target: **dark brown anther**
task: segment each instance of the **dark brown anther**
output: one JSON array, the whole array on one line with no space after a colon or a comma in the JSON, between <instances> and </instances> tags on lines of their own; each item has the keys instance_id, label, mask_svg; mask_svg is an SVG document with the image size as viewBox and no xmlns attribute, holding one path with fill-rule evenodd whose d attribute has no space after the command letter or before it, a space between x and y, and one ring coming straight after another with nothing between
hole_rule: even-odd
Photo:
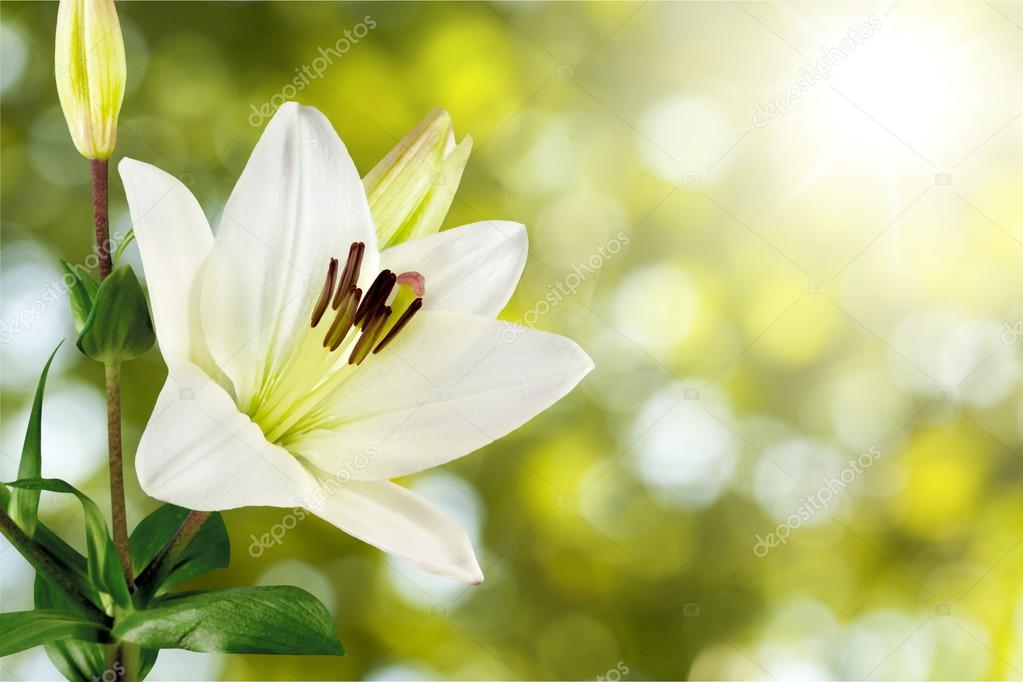
<instances>
[{"instance_id":1,"label":"dark brown anther","mask_svg":"<svg viewBox=\"0 0 1023 682\"><path fill-rule=\"evenodd\" d=\"M409 322L415 314L423 306L423 298L416 298L408 307L390 330L373 350L374 354L378 353L388 345Z\"/></svg>"},{"instance_id":2,"label":"dark brown anther","mask_svg":"<svg viewBox=\"0 0 1023 682\"><path fill-rule=\"evenodd\" d=\"M392 342L422 307L425 290L425 279L421 273L411 271L397 274L386 268L377 275L365 293L357 287L365 251L365 242L351 243L344 265L340 269L338 259L330 258L325 284L312 310L311 325L316 328L330 307L336 312L322 339L322 346L332 352L342 347L354 328L358 327L360 331L355 332L358 337L348 356L348 365L359 365L372 353L378 353ZM417 296L389 328L393 310L386 303L397 286L407 287Z\"/></svg>"},{"instance_id":3,"label":"dark brown anther","mask_svg":"<svg viewBox=\"0 0 1023 682\"><path fill-rule=\"evenodd\" d=\"M314 307L311 319L311 326L315 328L324 315L334 289L335 280L337 276L338 262L337 258L331 258L329 263L327 275L325 283L320 295Z\"/></svg>"},{"instance_id":4,"label":"dark brown anther","mask_svg":"<svg viewBox=\"0 0 1023 682\"><path fill-rule=\"evenodd\" d=\"M345 266L342 272L338 289L332 303L332 308L336 310L340 305L343 297L353 286L357 285L364 253L365 249L365 244L361 242L356 242L351 245Z\"/></svg>"},{"instance_id":5,"label":"dark brown anther","mask_svg":"<svg viewBox=\"0 0 1023 682\"><path fill-rule=\"evenodd\" d=\"M385 304L395 284L397 276L389 270L384 270L377 277L366 293L361 305L356 313L354 323L357 325L373 318L368 315Z\"/></svg>"},{"instance_id":6,"label":"dark brown anther","mask_svg":"<svg viewBox=\"0 0 1023 682\"><path fill-rule=\"evenodd\" d=\"M368 355L381 334L392 311L389 306L384 305L368 315L361 334L348 360L349 365L359 365Z\"/></svg>"},{"instance_id":7,"label":"dark brown anther","mask_svg":"<svg viewBox=\"0 0 1023 682\"><path fill-rule=\"evenodd\" d=\"M332 324L324 336L323 347L329 347L332 352L339 347L348 334L353 324L355 313L360 301L361 291L356 288L349 291L347 296L345 296Z\"/></svg>"}]
</instances>

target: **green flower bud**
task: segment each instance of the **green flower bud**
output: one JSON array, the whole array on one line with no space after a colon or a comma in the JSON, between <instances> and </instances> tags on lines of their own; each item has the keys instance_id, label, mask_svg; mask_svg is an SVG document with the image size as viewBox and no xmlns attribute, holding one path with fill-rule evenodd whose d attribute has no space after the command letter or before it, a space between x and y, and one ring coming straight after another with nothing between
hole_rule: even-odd
<instances>
[{"instance_id":1,"label":"green flower bud","mask_svg":"<svg viewBox=\"0 0 1023 682\"><path fill-rule=\"evenodd\" d=\"M108 365L115 365L143 354L155 343L155 336L145 297L139 282L130 267L122 266L111 273L100 285L96 293L91 311L77 341L77 346L86 356Z\"/></svg>"},{"instance_id":2,"label":"green flower bud","mask_svg":"<svg viewBox=\"0 0 1023 682\"><path fill-rule=\"evenodd\" d=\"M82 155L90 159L106 159L113 153L116 140L117 120L125 91L126 67L124 44L113 0L59 0L55 48L55 77L60 102L75 146Z\"/></svg>"},{"instance_id":3,"label":"green flower bud","mask_svg":"<svg viewBox=\"0 0 1023 682\"><path fill-rule=\"evenodd\" d=\"M439 230L453 199L472 148L472 138L467 135L456 146L450 114L441 110L434 110L370 171L364 180L372 215L375 221L380 249L411 239L434 233Z\"/></svg>"}]
</instances>

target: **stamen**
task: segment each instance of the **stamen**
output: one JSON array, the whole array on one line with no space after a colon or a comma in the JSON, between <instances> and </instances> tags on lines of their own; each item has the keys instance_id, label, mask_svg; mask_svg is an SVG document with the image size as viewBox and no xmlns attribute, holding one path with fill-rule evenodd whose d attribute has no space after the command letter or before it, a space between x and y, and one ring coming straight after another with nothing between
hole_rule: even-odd
<instances>
[{"instance_id":1,"label":"stamen","mask_svg":"<svg viewBox=\"0 0 1023 682\"><path fill-rule=\"evenodd\" d=\"M385 304L395 284L397 277L389 270L384 269L377 277L367 292L355 316L354 323L358 325L372 315L368 315ZM362 327L365 331L365 323Z\"/></svg>"},{"instance_id":2,"label":"stamen","mask_svg":"<svg viewBox=\"0 0 1023 682\"><path fill-rule=\"evenodd\" d=\"M416 298L403 313L397 321L380 342L373 350L374 354L378 353L386 347L408 323L415 314L423 305L423 298Z\"/></svg>"},{"instance_id":3,"label":"stamen","mask_svg":"<svg viewBox=\"0 0 1023 682\"><path fill-rule=\"evenodd\" d=\"M341 277L337 292L332 303L332 308L336 310L339 308L343 295L347 293L353 285L357 285L364 253L365 249L365 244L361 242L352 243Z\"/></svg>"},{"instance_id":4,"label":"stamen","mask_svg":"<svg viewBox=\"0 0 1023 682\"><path fill-rule=\"evenodd\" d=\"M359 365L367 357L380 335L392 311L389 306L384 305L378 311L367 318L363 327L363 331L348 360L349 365Z\"/></svg>"},{"instance_id":5,"label":"stamen","mask_svg":"<svg viewBox=\"0 0 1023 682\"><path fill-rule=\"evenodd\" d=\"M411 271L402 273L397 278L397 284L408 286L417 298L423 298L425 295L425 277L418 272Z\"/></svg>"},{"instance_id":6,"label":"stamen","mask_svg":"<svg viewBox=\"0 0 1023 682\"><path fill-rule=\"evenodd\" d=\"M329 263L326 281L319 297L314 307L311 319L311 325L314 329L318 324L325 312L332 293L334 288L334 283L337 275L338 263L337 258L331 258Z\"/></svg>"},{"instance_id":7,"label":"stamen","mask_svg":"<svg viewBox=\"0 0 1023 682\"><path fill-rule=\"evenodd\" d=\"M312 311L311 324L314 329L322 321L329 307L337 312L322 339L322 346L332 352L344 345L354 326L361 329L348 358L348 365L359 365L372 353L379 353L393 341L422 307L425 290L425 277L419 272L409 271L398 274L386 269L378 274L364 295L357 285L365 251L364 242L356 242L351 245L343 268L339 268L339 260L330 258L325 284ZM395 297L395 305L408 301L410 292L415 297L393 324L389 324L394 310L386 304L397 286L405 287Z\"/></svg>"},{"instance_id":8,"label":"stamen","mask_svg":"<svg viewBox=\"0 0 1023 682\"><path fill-rule=\"evenodd\" d=\"M359 304L361 293L361 289L355 288L349 291L336 315L335 319L325 336L323 342L323 347L329 347L331 352L337 349L348 334L354 321L355 312Z\"/></svg>"}]
</instances>

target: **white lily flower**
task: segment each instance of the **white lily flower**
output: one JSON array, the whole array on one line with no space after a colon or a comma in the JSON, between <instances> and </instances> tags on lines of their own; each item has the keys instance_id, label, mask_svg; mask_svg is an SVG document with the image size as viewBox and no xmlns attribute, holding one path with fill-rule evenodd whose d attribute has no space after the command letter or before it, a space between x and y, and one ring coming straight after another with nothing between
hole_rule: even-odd
<instances>
[{"instance_id":1,"label":"white lily flower","mask_svg":"<svg viewBox=\"0 0 1023 682\"><path fill-rule=\"evenodd\" d=\"M413 474L463 456L512 431L568 393L593 366L589 357L568 338L524 328L512 330L495 319L515 289L528 253L524 226L504 221L481 222L408 241L380 253L364 187L349 154L326 118L315 109L286 103L267 126L226 205L215 238L196 199L178 180L153 166L126 158L119 164L149 286L156 333L170 373L137 450L136 467L142 488L152 497L197 510L223 510L247 506L304 507L349 534L437 574L476 584L484 578L465 532L446 514L390 479Z\"/></svg>"}]
</instances>

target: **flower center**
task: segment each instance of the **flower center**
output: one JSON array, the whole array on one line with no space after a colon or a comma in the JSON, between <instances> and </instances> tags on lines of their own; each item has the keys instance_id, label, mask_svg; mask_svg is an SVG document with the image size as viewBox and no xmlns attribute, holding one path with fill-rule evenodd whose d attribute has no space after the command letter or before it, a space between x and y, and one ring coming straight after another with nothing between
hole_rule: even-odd
<instances>
[{"instance_id":1,"label":"flower center","mask_svg":"<svg viewBox=\"0 0 1023 682\"><path fill-rule=\"evenodd\" d=\"M372 354L380 353L405 329L415 314L422 308L426 279L418 272L395 273L386 269L379 273L365 292L357 286L366 245L358 241L352 244L342 269L337 258L330 259L324 284L311 312L309 328L293 339L291 348L283 362L267 374L260 389L244 411L259 425L267 439L284 447L309 432L334 426L343 421L343 417L332 413L333 398L352 372ZM396 316L395 309L403 310Z\"/></svg>"},{"instance_id":2,"label":"flower center","mask_svg":"<svg viewBox=\"0 0 1023 682\"><path fill-rule=\"evenodd\" d=\"M426 282L421 274L412 271L398 275L386 269L379 273L364 295L356 285L359 275L365 247L363 242L352 243L344 268L338 278L338 259L331 258L323 288L311 314L311 327L316 330L330 307L334 314L333 322L326 326L321 346L333 352L342 346L354 327L358 328L358 339L348 359L348 365L360 365L370 353L379 353L402 331L422 305ZM397 285L406 285L415 296L395 322L388 327L394 309L386 303Z\"/></svg>"}]
</instances>

